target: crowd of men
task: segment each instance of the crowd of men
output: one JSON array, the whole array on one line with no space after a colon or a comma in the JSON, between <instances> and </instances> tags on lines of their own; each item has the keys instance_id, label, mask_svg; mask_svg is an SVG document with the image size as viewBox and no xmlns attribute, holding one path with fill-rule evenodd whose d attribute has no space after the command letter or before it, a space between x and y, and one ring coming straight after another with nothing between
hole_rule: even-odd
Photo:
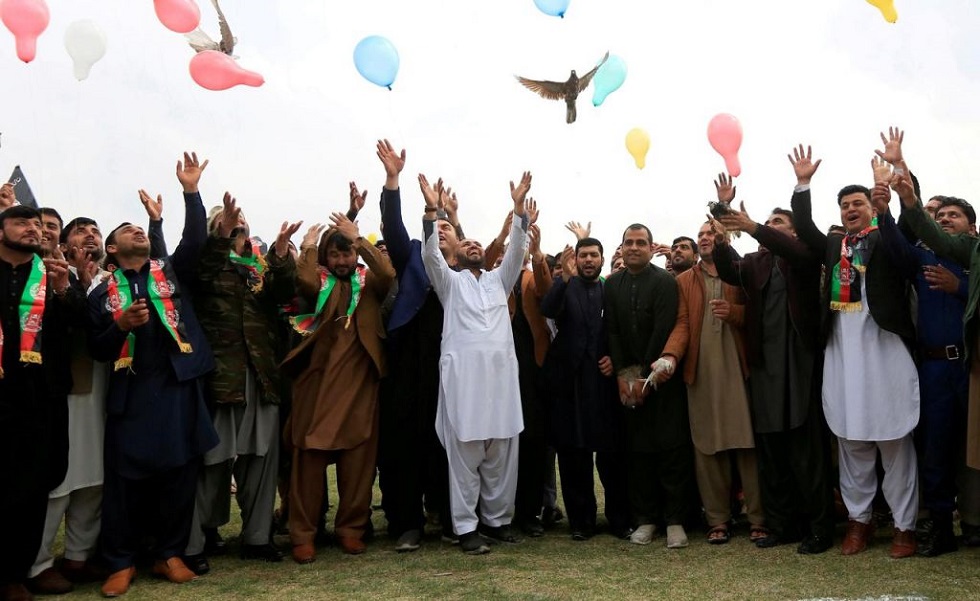
<instances>
[{"instance_id":1,"label":"crowd of men","mask_svg":"<svg viewBox=\"0 0 980 601\"><path fill-rule=\"evenodd\" d=\"M974 209L960 197L934 196L925 203L902 153L903 132L892 128L872 162L873 186L847 185L836 195L842 223L825 233L812 221L810 186L820 164L802 144L788 157L797 181L789 210L776 207L762 225L734 206L735 187L724 173L715 181L719 202L694 238L679 235L670 246L655 243L647 225L628 224L603 278L606 250L585 226L567 224L578 240L553 257L543 253L530 172L510 184L512 205L499 236L486 247L463 234L452 189L418 175L423 201L421 239L411 237L403 219L400 180L407 154L380 140L376 152L386 176L380 204L384 239L371 243L355 222L367 196L351 182L349 210L309 228L297 249L290 240L302 224L284 222L275 241L265 249L230 193L208 214L197 188L208 162L186 152L175 171L183 190L184 230L172 253L163 238L163 200L140 191L149 226L121 223L104 237L95 219L19 205L11 183L0 188L0 473L6 485L0 499L12 544L0 545L0 601L72 591L73 583L99 581L107 598L127 593L142 557L152 558L152 573L180 584L210 571L208 557L227 551L218 529L229 522L232 487L243 518L239 556L264 562L284 559L272 536L287 530L295 562L314 562L327 510L327 465L337 465L333 536L344 553L363 554L371 534L372 489L378 476L387 531L399 553L420 549L428 522L440 523L442 540L472 555L541 534L561 517L554 490L556 460L571 539L585 542L599 531L594 473L602 480L606 532L643 546L663 532L667 548L688 547L688 530L704 527L709 544L725 544L743 512L751 541L760 548L793 543L801 554L821 554L833 546L836 501L848 514L841 553L864 552L878 525L875 514L882 498L894 523L890 557L933 556L957 550L953 513L958 511L964 544L980 546L980 339L977 334L980 261ZM741 256L729 242L739 231L758 241L758 251ZM52 546L64 521L64 557L55 565Z\"/></svg>"}]
</instances>

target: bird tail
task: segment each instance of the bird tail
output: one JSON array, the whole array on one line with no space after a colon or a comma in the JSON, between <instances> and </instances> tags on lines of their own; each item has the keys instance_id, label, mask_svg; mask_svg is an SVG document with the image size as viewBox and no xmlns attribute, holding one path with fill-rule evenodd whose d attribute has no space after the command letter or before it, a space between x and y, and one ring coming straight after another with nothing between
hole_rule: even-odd
<instances>
[{"instance_id":1,"label":"bird tail","mask_svg":"<svg viewBox=\"0 0 980 601\"><path fill-rule=\"evenodd\" d=\"M570 124L575 122L577 116L577 112L575 104L568 104L566 112L566 123Z\"/></svg>"}]
</instances>

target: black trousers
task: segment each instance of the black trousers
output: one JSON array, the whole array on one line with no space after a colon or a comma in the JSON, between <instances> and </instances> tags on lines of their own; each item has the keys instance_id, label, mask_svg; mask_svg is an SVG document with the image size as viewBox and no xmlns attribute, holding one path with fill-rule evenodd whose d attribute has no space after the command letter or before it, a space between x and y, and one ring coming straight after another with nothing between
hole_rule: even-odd
<instances>
[{"instance_id":1,"label":"black trousers","mask_svg":"<svg viewBox=\"0 0 980 601\"><path fill-rule=\"evenodd\" d=\"M4 543L0 545L0 585L25 582L28 571L33 564L42 541L46 515L49 488L46 483L47 475L42 469L32 474L16 469L22 477L10 478L11 470L2 470L3 490L0 494L0 514L6 518L3 535ZM8 463L0 459L0 465Z\"/></svg>"},{"instance_id":2,"label":"black trousers","mask_svg":"<svg viewBox=\"0 0 980 601\"><path fill-rule=\"evenodd\" d=\"M593 464L593 451L571 448L558 450L558 461L561 478L562 495L571 531L594 530L596 525L597 505L594 482L594 475L597 470L604 492L604 513L612 532L619 532L631 525L630 507L627 490L627 477L626 454L621 452L596 452Z\"/></svg>"},{"instance_id":3,"label":"black trousers","mask_svg":"<svg viewBox=\"0 0 980 601\"><path fill-rule=\"evenodd\" d=\"M545 484L548 474L547 470L549 457L547 440L542 432L529 432L527 428L521 432L519 439L518 468L518 478L515 505L515 522L529 521L540 515L543 507Z\"/></svg>"},{"instance_id":4,"label":"black trousers","mask_svg":"<svg viewBox=\"0 0 980 601\"><path fill-rule=\"evenodd\" d=\"M760 488L768 527L780 537L791 540L804 535L807 524L811 534L823 537L832 537L834 528L834 502L831 475L829 444L819 419L810 416L805 423L797 428L781 432L756 434L756 448Z\"/></svg>"},{"instance_id":5,"label":"black trousers","mask_svg":"<svg viewBox=\"0 0 980 601\"><path fill-rule=\"evenodd\" d=\"M139 479L126 478L107 466L104 474L102 524L103 554L112 573L134 565L142 534L150 534L155 540L154 559L163 560L182 555L187 545L192 521L200 458L185 465Z\"/></svg>"},{"instance_id":6,"label":"black trousers","mask_svg":"<svg viewBox=\"0 0 980 601\"><path fill-rule=\"evenodd\" d=\"M641 452L629 451L628 456L628 485L630 504L635 525L663 523L667 525L683 525L688 521L696 490L693 451L691 446L685 444L669 449L652 452Z\"/></svg>"}]
</instances>

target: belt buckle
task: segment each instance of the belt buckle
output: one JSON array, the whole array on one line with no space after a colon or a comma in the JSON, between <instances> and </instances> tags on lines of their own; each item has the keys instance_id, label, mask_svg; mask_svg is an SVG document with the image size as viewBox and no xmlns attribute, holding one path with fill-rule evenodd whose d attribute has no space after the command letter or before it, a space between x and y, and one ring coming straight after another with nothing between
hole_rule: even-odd
<instances>
[{"instance_id":1,"label":"belt buckle","mask_svg":"<svg viewBox=\"0 0 980 601\"><path fill-rule=\"evenodd\" d=\"M961 357L957 345L946 345L945 349L946 359L949 360L957 360Z\"/></svg>"}]
</instances>

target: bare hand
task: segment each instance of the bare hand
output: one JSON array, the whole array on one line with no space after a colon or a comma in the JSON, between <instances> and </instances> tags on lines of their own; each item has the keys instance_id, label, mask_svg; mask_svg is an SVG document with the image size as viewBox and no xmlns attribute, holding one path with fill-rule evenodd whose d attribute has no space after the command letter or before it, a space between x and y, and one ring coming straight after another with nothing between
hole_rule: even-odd
<instances>
[{"instance_id":1,"label":"bare hand","mask_svg":"<svg viewBox=\"0 0 980 601\"><path fill-rule=\"evenodd\" d=\"M818 168L822 160L812 161L812 148L808 145L805 152L802 144L797 148L793 148L793 155L787 155L792 165L797 178L798 185L808 185L810 181Z\"/></svg>"},{"instance_id":2,"label":"bare hand","mask_svg":"<svg viewBox=\"0 0 980 601\"><path fill-rule=\"evenodd\" d=\"M672 250L670 245L663 244L654 242L651 247L653 252L655 256L659 256L670 257Z\"/></svg>"},{"instance_id":3,"label":"bare hand","mask_svg":"<svg viewBox=\"0 0 980 601\"><path fill-rule=\"evenodd\" d=\"M566 229L574 234L577 240L580 240L589 237L591 233L591 221L584 227L578 222L574 221L571 221L566 224Z\"/></svg>"},{"instance_id":4,"label":"bare hand","mask_svg":"<svg viewBox=\"0 0 980 601\"><path fill-rule=\"evenodd\" d=\"M226 191L223 198L223 207L218 219L218 231L219 235L226 238L231 236L232 232L240 225L240 220L241 210L237 205L236 200L230 193Z\"/></svg>"},{"instance_id":5,"label":"bare hand","mask_svg":"<svg viewBox=\"0 0 980 601\"><path fill-rule=\"evenodd\" d=\"M176 167L176 175L186 193L194 193L198 192L198 186L201 176L209 161L207 160L200 163L195 152L189 154L185 151L183 163L178 160Z\"/></svg>"},{"instance_id":6,"label":"bare hand","mask_svg":"<svg viewBox=\"0 0 980 601\"><path fill-rule=\"evenodd\" d=\"M714 183L716 189L718 201L727 204L734 200L736 192L736 188L733 184L733 178L732 178L724 173L719 173L718 178Z\"/></svg>"},{"instance_id":7,"label":"bare hand","mask_svg":"<svg viewBox=\"0 0 980 601\"><path fill-rule=\"evenodd\" d=\"M708 220L711 227L714 238L714 244L717 246L723 246L728 244L727 230L723 224L719 220L715 219L708 215Z\"/></svg>"},{"instance_id":8,"label":"bare hand","mask_svg":"<svg viewBox=\"0 0 980 601\"><path fill-rule=\"evenodd\" d=\"M155 201L153 199L145 190L141 189L138 192L140 200L143 205L145 210L151 221L160 221L162 218L163 202L162 195L158 195Z\"/></svg>"},{"instance_id":9,"label":"bare hand","mask_svg":"<svg viewBox=\"0 0 980 601\"><path fill-rule=\"evenodd\" d=\"M344 237L352 242L360 238L359 229L356 223L347 218L345 214L334 212L330 218L333 228Z\"/></svg>"},{"instance_id":10,"label":"bare hand","mask_svg":"<svg viewBox=\"0 0 980 601\"><path fill-rule=\"evenodd\" d=\"M599 359L598 363L598 367L601 374L606 377L609 377L613 375L613 365L610 356L604 356Z\"/></svg>"},{"instance_id":11,"label":"bare hand","mask_svg":"<svg viewBox=\"0 0 980 601\"><path fill-rule=\"evenodd\" d=\"M432 187L424 174L420 173L419 172L418 179L421 191L425 202L426 208L438 208L438 194L435 188ZM437 182L436 186L441 188L442 182L441 177Z\"/></svg>"},{"instance_id":12,"label":"bare hand","mask_svg":"<svg viewBox=\"0 0 980 601\"><path fill-rule=\"evenodd\" d=\"M397 153L390 142L386 139L377 141L377 155L384 167L386 173L386 177L390 179L393 178L397 181L398 176L405 166L406 158L406 152L403 148L400 153Z\"/></svg>"},{"instance_id":13,"label":"bare hand","mask_svg":"<svg viewBox=\"0 0 980 601\"><path fill-rule=\"evenodd\" d=\"M890 181L892 174L892 169L888 162L881 158L876 156L871 159L871 165L873 172L874 180L875 184L882 182L886 184Z\"/></svg>"},{"instance_id":14,"label":"bare hand","mask_svg":"<svg viewBox=\"0 0 980 601\"><path fill-rule=\"evenodd\" d=\"M355 182L351 181L349 184L349 210L348 214L356 217L366 204L367 194L367 190L359 191Z\"/></svg>"},{"instance_id":15,"label":"bare hand","mask_svg":"<svg viewBox=\"0 0 980 601\"><path fill-rule=\"evenodd\" d=\"M454 225L458 224L458 201L456 193L452 189L450 186L441 191L439 201L440 207L446 212L448 220Z\"/></svg>"},{"instance_id":16,"label":"bare hand","mask_svg":"<svg viewBox=\"0 0 980 601\"><path fill-rule=\"evenodd\" d=\"M658 386L671 378L676 368L677 362L674 357L665 355L651 364L651 372L654 381Z\"/></svg>"},{"instance_id":17,"label":"bare hand","mask_svg":"<svg viewBox=\"0 0 980 601\"><path fill-rule=\"evenodd\" d=\"M99 269L98 264L91 259L90 253L83 248L79 247L71 247L67 258L71 266L75 267L79 281L82 285L83 289L87 291Z\"/></svg>"},{"instance_id":18,"label":"bare hand","mask_svg":"<svg viewBox=\"0 0 980 601\"><path fill-rule=\"evenodd\" d=\"M721 299L714 299L709 301L712 313L715 318L723 320L727 320L731 314L731 305L727 300Z\"/></svg>"},{"instance_id":19,"label":"bare hand","mask_svg":"<svg viewBox=\"0 0 980 601\"><path fill-rule=\"evenodd\" d=\"M134 302L116 319L116 323L121 331L128 332L137 327L144 325L149 321L149 310L145 299L139 299Z\"/></svg>"},{"instance_id":20,"label":"bare hand","mask_svg":"<svg viewBox=\"0 0 980 601\"><path fill-rule=\"evenodd\" d=\"M317 222L309 228L301 243L301 249L310 246L318 246L320 238L326 226Z\"/></svg>"},{"instance_id":21,"label":"bare hand","mask_svg":"<svg viewBox=\"0 0 980 601\"><path fill-rule=\"evenodd\" d=\"M8 182L0 186L0 211L15 205L17 201L16 202L15 188L14 184Z\"/></svg>"},{"instance_id":22,"label":"bare hand","mask_svg":"<svg viewBox=\"0 0 980 601\"><path fill-rule=\"evenodd\" d=\"M529 228L527 234L529 241L529 252L531 256L536 262L544 260L544 256L541 250L540 229L537 225L529 225Z\"/></svg>"},{"instance_id":23,"label":"bare hand","mask_svg":"<svg viewBox=\"0 0 980 601\"><path fill-rule=\"evenodd\" d=\"M729 213L718 218L718 220L726 231L734 232L743 231L750 235L754 235L759 225L753 220L748 215L744 205L744 201L740 201L740 210L733 210Z\"/></svg>"},{"instance_id":24,"label":"bare hand","mask_svg":"<svg viewBox=\"0 0 980 601\"><path fill-rule=\"evenodd\" d=\"M532 198L528 198L525 202L525 208L528 215L530 224L534 224L538 221L539 212L536 201Z\"/></svg>"},{"instance_id":25,"label":"bare hand","mask_svg":"<svg viewBox=\"0 0 980 601\"><path fill-rule=\"evenodd\" d=\"M298 230L302 224L302 221L290 224L286 221L284 221L274 244L274 251L278 258L285 258L289 252L289 242L291 238Z\"/></svg>"},{"instance_id":26,"label":"bare hand","mask_svg":"<svg viewBox=\"0 0 980 601\"><path fill-rule=\"evenodd\" d=\"M509 212L506 217L502 228L498 236L498 240L502 243L509 235L509 234L512 227L514 212Z\"/></svg>"},{"instance_id":27,"label":"bare hand","mask_svg":"<svg viewBox=\"0 0 980 601\"><path fill-rule=\"evenodd\" d=\"M876 155L892 165L900 164L903 160L902 145L904 138L904 132L897 127L889 127L887 139L884 132L880 133L881 140L884 144L884 151L875 150Z\"/></svg>"},{"instance_id":28,"label":"bare hand","mask_svg":"<svg viewBox=\"0 0 980 601\"><path fill-rule=\"evenodd\" d=\"M68 262L63 255L59 246L55 246L51 257L43 260L47 273L47 286L53 291L60 295L64 293L69 285L69 266Z\"/></svg>"},{"instance_id":29,"label":"bare hand","mask_svg":"<svg viewBox=\"0 0 980 601\"><path fill-rule=\"evenodd\" d=\"M575 252L574 248L566 245L560 257L560 261L562 268L562 279L566 284L572 277L577 276L577 268Z\"/></svg>"},{"instance_id":30,"label":"bare hand","mask_svg":"<svg viewBox=\"0 0 980 601\"><path fill-rule=\"evenodd\" d=\"M889 204L891 197L891 192L889 188L888 181L876 182L871 191L871 196L872 206L878 215L884 215L889 209Z\"/></svg>"},{"instance_id":31,"label":"bare hand","mask_svg":"<svg viewBox=\"0 0 980 601\"><path fill-rule=\"evenodd\" d=\"M924 274L924 278L930 285L930 289L935 290L941 290L947 293L954 294L959 291L960 282L959 278L952 272L945 267L937 264L938 265L923 265Z\"/></svg>"},{"instance_id":32,"label":"bare hand","mask_svg":"<svg viewBox=\"0 0 980 601\"><path fill-rule=\"evenodd\" d=\"M898 195L903 205L907 208L912 208L917 204L918 200L915 194L914 186L907 172L902 174L893 174L892 178L890 182L890 186Z\"/></svg>"},{"instance_id":33,"label":"bare hand","mask_svg":"<svg viewBox=\"0 0 980 601\"><path fill-rule=\"evenodd\" d=\"M514 203L514 212L519 216L523 216L524 212L524 202L527 194L530 189L532 177L530 172L528 171L523 173L519 182L516 186L512 180L510 183L511 197Z\"/></svg>"}]
</instances>

